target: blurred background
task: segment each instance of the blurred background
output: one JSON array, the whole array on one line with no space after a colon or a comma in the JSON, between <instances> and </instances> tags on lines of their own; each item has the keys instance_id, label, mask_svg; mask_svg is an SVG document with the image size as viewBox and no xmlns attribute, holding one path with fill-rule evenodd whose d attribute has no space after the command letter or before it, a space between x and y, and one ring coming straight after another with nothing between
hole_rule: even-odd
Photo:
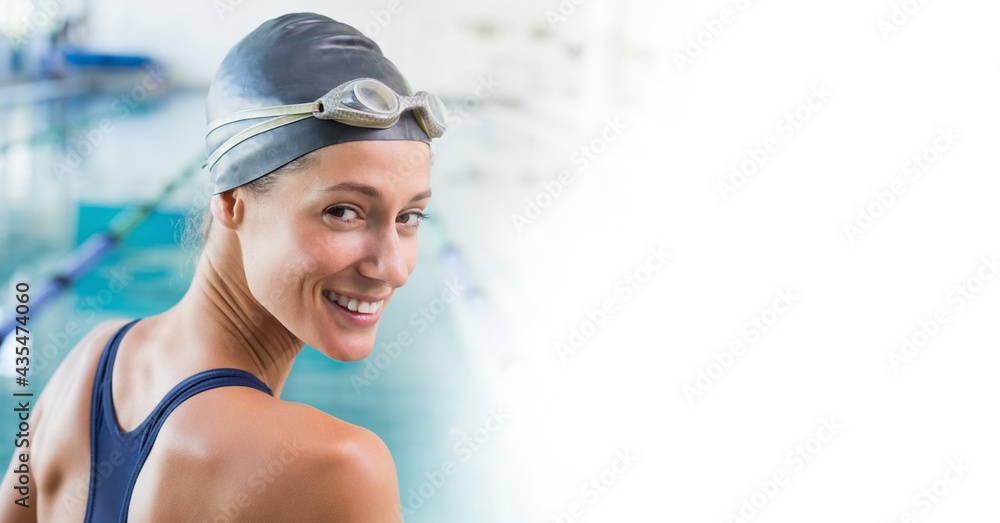
<instances>
[{"instance_id":1,"label":"blurred background","mask_svg":"<svg viewBox=\"0 0 1000 523\"><path fill-rule=\"evenodd\" d=\"M434 145L431 216L421 231L420 266L384 313L373 355L359 363L333 363L307 347L296 363L282 398L306 403L380 434L396 459L407 522L790 521L898 520L927 513L915 495L937 483L954 459L970 462L973 472L935 497L928 521L972 521L995 511L1000 465L990 400L995 399L1000 291L988 278L1000 227L996 165L1000 37L993 26L1000 7L987 2L850 1L820 4L788 0L650 1L571 0L478 2L440 0L304 1L217 0L183 4L114 0L0 0L0 327L10 324L15 282L32 282L32 389L39 391L69 349L100 320L152 315L172 306L188 288L196 252L183 241L186 219L207 207L210 192L203 162L204 101L210 79L228 48L261 22L289 11L314 11L355 26L376 41L414 86L441 96L451 115L449 132ZM10 337L0 347L0 395L17 391ZM1 407L0 435L16 427L13 409ZM927 321L943 308L950 321L934 330ZM920 350L894 359L915 338ZM403 349L392 343L405 333L414 341ZM792 479L771 487L779 472Z\"/></svg>"}]
</instances>

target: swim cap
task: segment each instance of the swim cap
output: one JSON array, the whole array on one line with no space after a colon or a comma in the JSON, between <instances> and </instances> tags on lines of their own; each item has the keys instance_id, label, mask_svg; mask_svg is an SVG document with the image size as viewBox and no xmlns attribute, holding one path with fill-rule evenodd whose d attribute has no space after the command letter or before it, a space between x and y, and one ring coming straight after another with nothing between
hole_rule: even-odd
<instances>
[{"instance_id":1,"label":"swim cap","mask_svg":"<svg viewBox=\"0 0 1000 523\"><path fill-rule=\"evenodd\" d=\"M349 80L365 77L380 80L401 95L413 95L410 85L392 62L384 56L378 45L355 28L315 13L291 13L265 22L237 43L224 58L209 88L206 111L207 123L226 117L238 111L312 102L317 100L333 88ZM215 194L246 184L303 155L326 146L350 141L373 140L412 140L430 143L430 139L418 123L412 111L404 111L395 125L386 129L358 127L335 121L310 117L257 134L225 151L210 168L210 177ZM231 137L268 118L255 118L230 123L211 132L206 138L206 154L210 156Z\"/></svg>"}]
</instances>

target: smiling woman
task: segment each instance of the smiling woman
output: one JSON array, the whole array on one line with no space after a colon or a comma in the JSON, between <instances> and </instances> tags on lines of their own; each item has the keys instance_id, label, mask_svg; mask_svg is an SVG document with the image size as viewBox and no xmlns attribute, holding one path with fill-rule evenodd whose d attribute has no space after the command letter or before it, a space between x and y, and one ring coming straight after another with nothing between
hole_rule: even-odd
<instances>
[{"instance_id":1,"label":"smiling woman","mask_svg":"<svg viewBox=\"0 0 1000 523\"><path fill-rule=\"evenodd\" d=\"M337 361L355 361L370 355L381 315L396 289L405 284L417 265L417 231L430 197L430 141L443 133L446 114L440 100L425 92L416 93L376 44L351 27L314 13L297 13L269 20L239 42L225 58L209 90L206 150L214 193L201 236L203 243L193 281L180 302L158 315L104 322L86 335L61 364L42 394L32 416L31 487L39 500L27 511L10 502L0 504L0 521L225 521L258 522L288 521L399 522L402 518L394 461L383 441L372 432L302 404L279 399L293 362L306 344ZM1 488L9 498L15 480L9 468Z\"/></svg>"},{"instance_id":2,"label":"smiling woman","mask_svg":"<svg viewBox=\"0 0 1000 523\"><path fill-rule=\"evenodd\" d=\"M351 327L374 327L381 312L358 311L360 301L384 307L393 290L403 285L416 266L418 221L413 214L420 213L429 200L429 156L426 144L410 141L356 141L319 149L306 165L279 178L263 196L238 189L213 199L213 227L220 243L231 236L233 253L244 266L248 288L254 296L260 296L275 317L308 344L336 360L351 361L366 357L374 342L375 328L358 330ZM425 149L424 169L400 174L397 167L415 150ZM348 307L337 306L326 296L334 292ZM343 330L329 328L331 322Z\"/></svg>"}]
</instances>

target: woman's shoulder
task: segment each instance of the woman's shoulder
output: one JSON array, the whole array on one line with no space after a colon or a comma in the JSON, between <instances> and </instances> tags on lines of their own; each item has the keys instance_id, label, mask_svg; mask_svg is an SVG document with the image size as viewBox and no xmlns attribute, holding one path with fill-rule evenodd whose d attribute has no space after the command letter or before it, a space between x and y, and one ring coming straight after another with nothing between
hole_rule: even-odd
<instances>
[{"instance_id":1,"label":"woman's shoulder","mask_svg":"<svg viewBox=\"0 0 1000 523\"><path fill-rule=\"evenodd\" d=\"M271 399L269 409L269 419L273 422L267 438L271 441L272 455L289 457L299 473L306 477L335 482L339 480L382 480L390 478L395 482L395 468L389 449L382 439L369 429L347 422L306 404L276 399Z\"/></svg>"},{"instance_id":2,"label":"woman's shoulder","mask_svg":"<svg viewBox=\"0 0 1000 523\"><path fill-rule=\"evenodd\" d=\"M281 400L245 387L224 387L194 396L188 410L164 426L163 441L165 453L160 455L170 462L155 460L153 465L167 482L181 474L203 480L187 482L192 492L182 494L174 488L173 494L206 496L228 507L229 515L240 521L323 520L333 513L344 514L344 521L397 522L399 506L396 472L389 450L381 439L369 430L341 420L308 405ZM146 500L162 510L177 510L176 499ZM178 518L195 517L194 513L173 513Z\"/></svg>"},{"instance_id":3,"label":"woman's shoulder","mask_svg":"<svg viewBox=\"0 0 1000 523\"><path fill-rule=\"evenodd\" d=\"M128 318L113 318L101 321L95 325L81 337L74 347L68 352L64 360L86 358L89 356L99 356L113 335L132 320ZM66 327L66 331L76 330L80 327L73 326L70 321Z\"/></svg>"},{"instance_id":4,"label":"woman's shoulder","mask_svg":"<svg viewBox=\"0 0 1000 523\"><path fill-rule=\"evenodd\" d=\"M217 442L232 447L234 442L243 441L248 444L278 447L289 446L301 451L348 456L359 452L370 455L389 451L382 440L370 430L340 419L307 404L277 398L250 387L240 386L225 386L204 391L187 399L172 413L163 427L180 436L203 435L204 441Z\"/></svg>"},{"instance_id":5,"label":"woman's shoulder","mask_svg":"<svg viewBox=\"0 0 1000 523\"><path fill-rule=\"evenodd\" d=\"M307 405L291 402L284 402L286 421L304 429L302 436L290 431L281 437L282 444L290 451L299 443L303 455L310 458L296 461L296 472L302 480L301 485L286 492L282 498L296 499L304 505L297 517L303 520L319 520L333 513L343 514L343 521L394 522L402 520L396 470L390 451L382 439L370 430L347 422Z\"/></svg>"},{"instance_id":6,"label":"woman's shoulder","mask_svg":"<svg viewBox=\"0 0 1000 523\"><path fill-rule=\"evenodd\" d=\"M116 318L102 321L87 331L65 355L56 368L41 395L40 404L50 396L60 396L60 399L49 400L58 404L67 393L76 395L82 389L90 389L101 353L115 332L132 320L123 318ZM58 333L54 338L67 339L69 331L76 332L81 328L72 322L68 322L65 328L66 333ZM36 362L40 357L47 362L58 355L43 352L35 356Z\"/></svg>"},{"instance_id":7,"label":"woman's shoulder","mask_svg":"<svg viewBox=\"0 0 1000 523\"><path fill-rule=\"evenodd\" d=\"M278 400L279 404L276 408L281 411L280 418L309 440L311 448L323 458L341 465L352 463L356 465L392 465L389 449L380 437L370 430L335 417L312 406L300 403ZM287 432L279 437L287 437Z\"/></svg>"}]
</instances>

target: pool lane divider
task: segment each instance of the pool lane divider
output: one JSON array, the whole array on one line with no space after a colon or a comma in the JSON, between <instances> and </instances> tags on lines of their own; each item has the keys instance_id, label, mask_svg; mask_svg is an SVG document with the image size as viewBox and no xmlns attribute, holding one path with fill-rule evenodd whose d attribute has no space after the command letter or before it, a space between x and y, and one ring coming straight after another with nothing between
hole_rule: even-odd
<instances>
[{"instance_id":1,"label":"pool lane divider","mask_svg":"<svg viewBox=\"0 0 1000 523\"><path fill-rule=\"evenodd\" d=\"M118 214L104 231L93 234L67 255L56 274L48 279L42 287L31 299L31 310L34 315L67 290L127 237L162 204L173 193L182 186L196 173L200 172L204 160L200 157L178 175L173 178L155 197L136 207L125 210ZM13 315L6 319L7 315L0 311L0 354L2 354L5 338L16 328L17 320Z\"/></svg>"}]
</instances>

